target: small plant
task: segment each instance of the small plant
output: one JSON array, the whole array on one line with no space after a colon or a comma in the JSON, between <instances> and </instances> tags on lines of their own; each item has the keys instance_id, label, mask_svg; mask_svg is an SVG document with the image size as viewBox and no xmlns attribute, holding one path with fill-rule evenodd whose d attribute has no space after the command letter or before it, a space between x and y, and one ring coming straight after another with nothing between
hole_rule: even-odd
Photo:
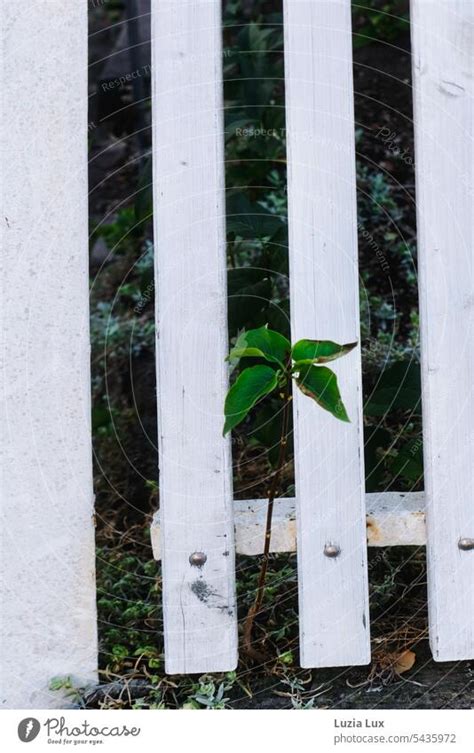
<instances>
[{"instance_id":1,"label":"small plant","mask_svg":"<svg viewBox=\"0 0 474 753\"><path fill-rule=\"evenodd\" d=\"M218 710L224 709L230 699L224 694L233 688L236 678L235 672L230 672L225 675L224 680L217 684L215 680L212 676L206 675L201 676L197 683L193 684L192 688L192 692L187 701L184 703L183 708L188 709L197 709L202 708Z\"/></svg>"},{"instance_id":2,"label":"small plant","mask_svg":"<svg viewBox=\"0 0 474 753\"><path fill-rule=\"evenodd\" d=\"M243 646L248 655L260 662L265 659L252 645L253 622L261 607L264 595L272 529L273 506L286 458L291 397L291 388L293 380L302 392L338 419L349 423L349 418L341 398L335 373L324 364L349 353L357 343L341 344L330 341L302 339L293 345L281 334L264 326L241 333L226 359L235 363L244 358L256 358L267 362L244 368L227 393L224 409L225 416L224 435L241 423L260 400L277 391L282 403L282 424L277 463L271 475L271 480L267 495L268 502L263 556L255 600L248 613L244 627Z\"/></svg>"},{"instance_id":3,"label":"small plant","mask_svg":"<svg viewBox=\"0 0 474 753\"><path fill-rule=\"evenodd\" d=\"M58 676L51 679L49 683L49 690L57 692L62 691L64 697L69 699L73 703L79 706L82 705L82 699L86 689L83 687L78 687L70 676Z\"/></svg>"}]
</instances>

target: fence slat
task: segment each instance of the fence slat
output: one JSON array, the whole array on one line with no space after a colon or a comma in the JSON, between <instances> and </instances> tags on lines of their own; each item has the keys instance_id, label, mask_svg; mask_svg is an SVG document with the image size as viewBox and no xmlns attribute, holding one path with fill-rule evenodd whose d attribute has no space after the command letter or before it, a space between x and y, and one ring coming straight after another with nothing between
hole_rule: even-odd
<instances>
[{"instance_id":1,"label":"fence slat","mask_svg":"<svg viewBox=\"0 0 474 753\"><path fill-rule=\"evenodd\" d=\"M224 397L227 385L226 353L227 347L222 61L220 0L183 0L177 9L175 1L155 0L152 5L153 92L156 274L157 284L157 360L160 468L160 494L163 528L163 575L166 670L171 674L229 670L236 666L237 652L231 462L230 443L222 438ZM208 558L202 567L192 566L189 559L193 552L203 553Z\"/></svg>"},{"instance_id":2,"label":"fence slat","mask_svg":"<svg viewBox=\"0 0 474 753\"><path fill-rule=\"evenodd\" d=\"M310 0L285 0L285 49L289 204L292 338L321 338L344 342L359 340L359 320L352 65L350 0L327 0L315 3ZM366 664L370 658L361 394L360 351L355 351L334 365L352 424L341 423L299 393L295 394L295 447L301 665L308 667ZM341 550L339 557L329 558L322 553L327 543L337 544Z\"/></svg>"},{"instance_id":3,"label":"fence slat","mask_svg":"<svg viewBox=\"0 0 474 753\"><path fill-rule=\"evenodd\" d=\"M413 73L415 92L415 120L418 246L419 252L424 440L430 641L434 658L439 661L474 658L474 551L459 548L460 539L474 539L474 351L473 347L474 315L474 147L474 60L473 53L474 7L471 0L412 0Z\"/></svg>"},{"instance_id":4,"label":"fence slat","mask_svg":"<svg viewBox=\"0 0 474 753\"><path fill-rule=\"evenodd\" d=\"M64 705L64 699L47 689L53 676L72 675L79 683L96 679L97 657L92 473L91 458L88 285L87 128L87 2L29 0L21 3L2 3L0 16L1 56L0 170L2 211L0 225L2 301L0 308L2 345L1 492L1 621L0 702L3 708L40 708Z\"/></svg>"}]
</instances>

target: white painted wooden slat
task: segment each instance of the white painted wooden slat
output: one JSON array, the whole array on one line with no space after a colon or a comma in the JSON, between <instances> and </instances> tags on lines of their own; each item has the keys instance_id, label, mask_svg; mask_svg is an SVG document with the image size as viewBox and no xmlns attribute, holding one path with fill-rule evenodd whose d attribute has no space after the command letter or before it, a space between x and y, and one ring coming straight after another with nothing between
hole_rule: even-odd
<instances>
[{"instance_id":1,"label":"white painted wooden slat","mask_svg":"<svg viewBox=\"0 0 474 753\"><path fill-rule=\"evenodd\" d=\"M2 382L0 432L1 497L0 558L1 596L0 703L3 708L40 708L64 705L62 695L48 691L52 677L70 675L79 683L96 680L97 658L92 471L91 455L88 296L87 111L87 3L58 0L26 0L22 2L2 2L0 16L1 57L0 62L0 185L2 209L0 217L1 333L1 362Z\"/></svg>"},{"instance_id":2,"label":"white painted wooden slat","mask_svg":"<svg viewBox=\"0 0 474 753\"><path fill-rule=\"evenodd\" d=\"M354 134L350 0L285 0L285 45L289 212L291 316L293 341L305 337L347 342L359 340L359 315ZM370 654L365 522L360 350L356 350L334 365L352 424L341 423L296 390L295 399L295 450L298 535L301 664L306 667L330 666L368 663ZM328 558L322 553L327 542L341 547L340 557Z\"/></svg>"},{"instance_id":3,"label":"white painted wooden slat","mask_svg":"<svg viewBox=\"0 0 474 753\"><path fill-rule=\"evenodd\" d=\"M387 492L366 494L366 521L368 546L378 547L395 546L423 546L426 542L424 503L424 492ZM262 554L263 550L267 504L267 499L234 500L235 546L237 553L249 556ZM274 507L270 549L272 553L296 552L296 500L292 498L277 498ZM160 512L156 511L151 528L151 539L154 559L161 560L161 535Z\"/></svg>"},{"instance_id":4,"label":"white painted wooden slat","mask_svg":"<svg viewBox=\"0 0 474 753\"><path fill-rule=\"evenodd\" d=\"M415 92L415 116L418 250L419 254L424 435L430 641L434 658L439 661L474 658L474 550L461 550L458 545L460 539L474 538L474 145L474 4L469 0L412 0L413 73Z\"/></svg>"},{"instance_id":5,"label":"white painted wooden slat","mask_svg":"<svg viewBox=\"0 0 474 753\"><path fill-rule=\"evenodd\" d=\"M154 185L157 300L157 363L160 471L160 494L163 528L163 573L165 649L166 669L170 674L230 670L236 666L237 652L231 462L229 441L222 438L224 397L227 386L227 370L224 360L227 348L222 59L220 0L184 0L177 5L169 0L153 0L152 7L154 162ZM193 552L201 552L208 558L202 567L191 566L189 558Z\"/></svg>"}]
</instances>

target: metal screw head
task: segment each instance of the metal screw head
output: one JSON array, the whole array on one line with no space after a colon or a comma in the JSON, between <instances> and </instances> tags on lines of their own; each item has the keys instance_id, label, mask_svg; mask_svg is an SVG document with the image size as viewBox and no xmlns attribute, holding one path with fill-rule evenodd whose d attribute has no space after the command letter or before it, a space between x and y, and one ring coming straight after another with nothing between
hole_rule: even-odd
<instances>
[{"instance_id":1,"label":"metal screw head","mask_svg":"<svg viewBox=\"0 0 474 753\"><path fill-rule=\"evenodd\" d=\"M338 557L341 551L340 547L336 544L326 544L324 548L324 555L330 558L333 558Z\"/></svg>"},{"instance_id":2,"label":"metal screw head","mask_svg":"<svg viewBox=\"0 0 474 753\"><path fill-rule=\"evenodd\" d=\"M463 551L467 551L472 550L474 549L474 538L464 537L463 537L459 539L458 544L458 548Z\"/></svg>"},{"instance_id":3,"label":"metal screw head","mask_svg":"<svg viewBox=\"0 0 474 753\"><path fill-rule=\"evenodd\" d=\"M193 552L189 557L189 561L192 566L199 567L203 567L207 560L206 554L202 552Z\"/></svg>"}]
</instances>

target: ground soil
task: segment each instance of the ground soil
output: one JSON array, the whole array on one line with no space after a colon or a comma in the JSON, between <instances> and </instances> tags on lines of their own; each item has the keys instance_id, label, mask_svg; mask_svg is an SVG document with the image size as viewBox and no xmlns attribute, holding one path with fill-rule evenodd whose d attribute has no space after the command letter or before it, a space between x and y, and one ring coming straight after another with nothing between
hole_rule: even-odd
<instances>
[{"instance_id":1,"label":"ground soil","mask_svg":"<svg viewBox=\"0 0 474 753\"><path fill-rule=\"evenodd\" d=\"M417 656L416 665L405 679L397 678L385 685L381 680L367 681L370 668L362 667L357 668L349 667L319 670L313 670L302 697L303 706L314 694L315 698L313 708L334 709L471 709L473 704L473 692L474 669L471 662L447 662L438 664L433 662L427 642L423 641L415 649ZM255 691L251 703L244 697L234 700L230 704L232 708L277 709L294 708L289 690L287 696L276 695L275 691L282 693L281 683L276 689L269 681Z\"/></svg>"}]
</instances>

